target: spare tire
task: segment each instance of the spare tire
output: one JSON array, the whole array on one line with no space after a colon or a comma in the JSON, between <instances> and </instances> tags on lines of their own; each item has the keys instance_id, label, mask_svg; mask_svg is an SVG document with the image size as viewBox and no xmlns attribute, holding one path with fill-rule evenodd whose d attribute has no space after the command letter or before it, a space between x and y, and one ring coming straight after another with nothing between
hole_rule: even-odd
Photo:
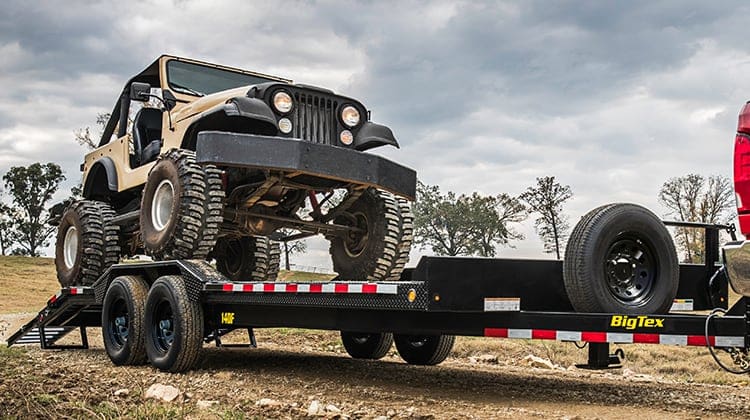
<instances>
[{"instance_id":1,"label":"spare tire","mask_svg":"<svg viewBox=\"0 0 750 420\"><path fill-rule=\"evenodd\" d=\"M633 204L620 203L606 205L593 210L584 216L575 227L567 244L563 266L563 278L566 291L574 309L579 312L642 314L668 313L676 295L679 282L679 266L673 241L666 227L656 215L644 207Z\"/></svg>"}]
</instances>

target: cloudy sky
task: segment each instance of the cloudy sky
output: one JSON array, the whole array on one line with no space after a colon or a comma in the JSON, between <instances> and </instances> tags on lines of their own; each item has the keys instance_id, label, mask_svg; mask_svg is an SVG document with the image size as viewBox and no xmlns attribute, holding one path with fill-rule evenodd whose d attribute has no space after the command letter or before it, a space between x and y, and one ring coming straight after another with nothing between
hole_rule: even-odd
<instances>
[{"instance_id":1,"label":"cloudy sky","mask_svg":"<svg viewBox=\"0 0 750 420\"><path fill-rule=\"evenodd\" d=\"M573 222L591 208L613 200L641 203L663 215L655 196L665 179L690 173L731 175L731 153L738 109L750 98L750 52L746 28L747 2L661 1L375 2L230 2L216 1L82 2L12 1L3 1L0 34L0 174L15 165L51 160L62 165L69 178L65 188L80 180L78 169L84 150L73 141L74 129L93 124L97 113L109 111L125 81L165 52L288 77L298 82L323 86L362 100L372 111L373 121L391 126L403 149L381 150L382 154L416 169L421 180L458 193L519 194L539 176L552 175L571 187L575 195L565 209ZM545 257L530 220L521 229L528 239L500 252L500 256ZM311 241L312 250L297 262L319 266L329 265L323 241Z\"/></svg>"}]
</instances>

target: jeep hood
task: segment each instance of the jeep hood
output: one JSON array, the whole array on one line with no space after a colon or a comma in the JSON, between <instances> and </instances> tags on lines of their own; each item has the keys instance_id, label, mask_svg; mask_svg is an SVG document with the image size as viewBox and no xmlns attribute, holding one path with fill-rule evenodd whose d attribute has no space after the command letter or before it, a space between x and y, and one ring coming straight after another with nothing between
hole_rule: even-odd
<instances>
[{"instance_id":1,"label":"jeep hood","mask_svg":"<svg viewBox=\"0 0 750 420\"><path fill-rule=\"evenodd\" d=\"M245 96L251 86L245 86L218 92L201 97L194 101L183 105L183 104L178 105L172 113L172 117L175 123L179 122L206 111L216 106L224 103L229 99L239 96Z\"/></svg>"}]
</instances>

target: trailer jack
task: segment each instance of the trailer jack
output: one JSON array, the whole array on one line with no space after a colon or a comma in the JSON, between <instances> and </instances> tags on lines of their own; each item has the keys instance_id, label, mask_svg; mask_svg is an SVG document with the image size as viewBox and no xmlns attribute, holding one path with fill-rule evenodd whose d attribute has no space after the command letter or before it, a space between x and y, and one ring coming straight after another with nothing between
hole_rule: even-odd
<instances>
[{"instance_id":1,"label":"trailer jack","mask_svg":"<svg viewBox=\"0 0 750 420\"><path fill-rule=\"evenodd\" d=\"M625 359L624 350L617 348L614 353L610 353L610 348L609 343L588 343L588 362L585 364L577 364L576 367L580 369L597 370L622 368L622 361Z\"/></svg>"}]
</instances>

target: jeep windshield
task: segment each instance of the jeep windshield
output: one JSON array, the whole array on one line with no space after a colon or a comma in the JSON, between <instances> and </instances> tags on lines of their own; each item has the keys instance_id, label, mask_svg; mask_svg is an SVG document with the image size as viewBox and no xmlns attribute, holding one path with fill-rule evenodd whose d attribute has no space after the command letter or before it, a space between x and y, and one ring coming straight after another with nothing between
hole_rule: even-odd
<instances>
[{"instance_id":1,"label":"jeep windshield","mask_svg":"<svg viewBox=\"0 0 750 420\"><path fill-rule=\"evenodd\" d=\"M278 79L274 79L238 72L174 60L170 60L167 64L167 78L169 87L175 91L186 94L197 96L202 96L238 87L278 81Z\"/></svg>"}]
</instances>

